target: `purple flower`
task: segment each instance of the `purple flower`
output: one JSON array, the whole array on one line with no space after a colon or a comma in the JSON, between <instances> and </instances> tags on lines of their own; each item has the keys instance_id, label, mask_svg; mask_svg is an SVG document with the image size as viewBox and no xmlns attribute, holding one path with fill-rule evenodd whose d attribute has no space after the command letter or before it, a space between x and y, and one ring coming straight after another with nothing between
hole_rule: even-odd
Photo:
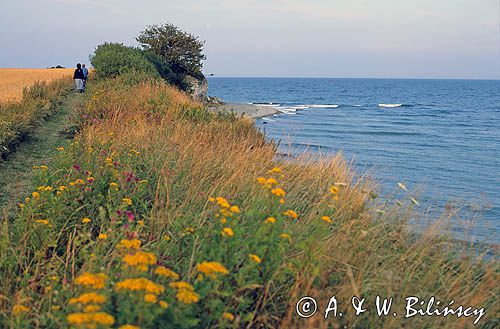
<instances>
[{"instance_id":1,"label":"purple flower","mask_svg":"<svg viewBox=\"0 0 500 329\"><path fill-rule=\"evenodd\" d=\"M80 171L81 169L80 165L76 164L74 164L73 167L76 171Z\"/></svg>"},{"instance_id":2,"label":"purple flower","mask_svg":"<svg viewBox=\"0 0 500 329\"><path fill-rule=\"evenodd\" d=\"M135 218L134 214L130 211L127 210L126 213L127 218L128 216L129 221L133 221Z\"/></svg>"}]
</instances>

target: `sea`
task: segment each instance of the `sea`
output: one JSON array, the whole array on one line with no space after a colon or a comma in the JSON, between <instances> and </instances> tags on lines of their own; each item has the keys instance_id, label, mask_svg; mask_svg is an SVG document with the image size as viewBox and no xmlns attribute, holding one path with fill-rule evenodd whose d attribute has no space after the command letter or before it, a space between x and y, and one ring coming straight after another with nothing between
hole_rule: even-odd
<instances>
[{"instance_id":1,"label":"sea","mask_svg":"<svg viewBox=\"0 0 500 329\"><path fill-rule=\"evenodd\" d=\"M279 142L279 153L295 157L305 152L327 156L340 152L349 160L353 160L358 173L368 173L380 183L380 196L393 200L413 197L418 203L418 209L428 223L436 220L448 209L461 209L446 228L447 232L461 240L498 244L500 223L500 80L373 79L323 78L235 78L209 77L209 94L229 102L262 104L276 108L280 113L256 120L257 127L263 131L268 139ZM402 183L410 192L403 191L397 183Z\"/></svg>"}]
</instances>

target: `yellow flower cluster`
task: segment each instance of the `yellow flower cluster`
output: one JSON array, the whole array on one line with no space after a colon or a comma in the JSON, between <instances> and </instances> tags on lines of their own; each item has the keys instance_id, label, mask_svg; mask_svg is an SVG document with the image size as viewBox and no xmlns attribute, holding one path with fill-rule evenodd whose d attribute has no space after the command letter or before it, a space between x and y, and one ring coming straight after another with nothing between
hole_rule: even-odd
<instances>
[{"instance_id":1,"label":"yellow flower cluster","mask_svg":"<svg viewBox=\"0 0 500 329\"><path fill-rule=\"evenodd\" d=\"M40 186L36 189L39 191L51 191L54 189L50 186Z\"/></svg>"},{"instance_id":2,"label":"yellow flower cluster","mask_svg":"<svg viewBox=\"0 0 500 329\"><path fill-rule=\"evenodd\" d=\"M84 304L102 304L106 302L106 298L104 295L98 294L94 292L90 292L88 293L84 293L80 295L80 296L76 298L72 298L69 300L69 304L79 304L77 303Z\"/></svg>"},{"instance_id":3,"label":"yellow flower cluster","mask_svg":"<svg viewBox=\"0 0 500 329\"><path fill-rule=\"evenodd\" d=\"M163 285L154 283L154 282L149 280L145 278L132 278L130 279L126 279L115 284L115 289L118 291L124 290L135 291L142 291L153 294L158 295L164 292L165 289Z\"/></svg>"},{"instance_id":4,"label":"yellow flower cluster","mask_svg":"<svg viewBox=\"0 0 500 329\"><path fill-rule=\"evenodd\" d=\"M156 256L152 253L140 251L135 252L137 253L132 254L128 254L124 256L122 260L126 265L130 267L134 267L140 271L144 272L148 270L149 266L155 264L157 260Z\"/></svg>"},{"instance_id":5,"label":"yellow flower cluster","mask_svg":"<svg viewBox=\"0 0 500 329\"><path fill-rule=\"evenodd\" d=\"M85 272L75 279L75 284L80 285L86 287L84 288L100 289L104 288L107 277L104 273L99 273L95 274L87 272Z\"/></svg>"},{"instance_id":6,"label":"yellow flower cluster","mask_svg":"<svg viewBox=\"0 0 500 329\"><path fill-rule=\"evenodd\" d=\"M72 313L67 316L67 320L68 324L73 325L80 328L96 328L100 326L112 326L116 320L112 316L104 312L94 312L92 313Z\"/></svg>"},{"instance_id":7,"label":"yellow flower cluster","mask_svg":"<svg viewBox=\"0 0 500 329\"><path fill-rule=\"evenodd\" d=\"M240 211L239 207L235 205L232 205L223 197L219 197L221 196L215 198L211 197L209 199L210 202L215 203L221 208L219 211L222 216L227 217L231 217L235 214L239 214L241 212Z\"/></svg>"},{"instance_id":8,"label":"yellow flower cluster","mask_svg":"<svg viewBox=\"0 0 500 329\"><path fill-rule=\"evenodd\" d=\"M121 325L123 326L118 327L118 329L142 329L138 326L127 324L125 325Z\"/></svg>"},{"instance_id":9,"label":"yellow flower cluster","mask_svg":"<svg viewBox=\"0 0 500 329\"><path fill-rule=\"evenodd\" d=\"M124 239L120 241L120 242L117 246L118 249L123 250L136 250L140 249L141 245L141 241L137 239L132 239L130 240Z\"/></svg>"},{"instance_id":10,"label":"yellow flower cluster","mask_svg":"<svg viewBox=\"0 0 500 329\"><path fill-rule=\"evenodd\" d=\"M299 216L298 215L294 210L288 209L290 210L287 210L283 213L284 215L289 217L293 219L295 219Z\"/></svg>"},{"instance_id":11,"label":"yellow flower cluster","mask_svg":"<svg viewBox=\"0 0 500 329\"><path fill-rule=\"evenodd\" d=\"M181 302L186 304L190 304L195 303L199 301L199 295L194 292L194 287L188 283L186 282L181 281L177 282L173 282L168 285L172 288L177 289L177 293L176 296L177 300Z\"/></svg>"},{"instance_id":12,"label":"yellow flower cluster","mask_svg":"<svg viewBox=\"0 0 500 329\"><path fill-rule=\"evenodd\" d=\"M76 179L76 180L69 183L70 185L71 186L84 185L85 183L86 182L81 179Z\"/></svg>"},{"instance_id":13,"label":"yellow flower cluster","mask_svg":"<svg viewBox=\"0 0 500 329\"><path fill-rule=\"evenodd\" d=\"M27 307L21 304L15 304L12 309L12 313L17 316L17 315L21 315L22 313L26 313L30 310Z\"/></svg>"},{"instance_id":14,"label":"yellow flower cluster","mask_svg":"<svg viewBox=\"0 0 500 329\"><path fill-rule=\"evenodd\" d=\"M202 262L197 265L197 270L200 272L213 279L216 279L219 274L224 275L230 274L229 273L226 267L220 263L216 262Z\"/></svg>"},{"instance_id":15,"label":"yellow flower cluster","mask_svg":"<svg viewBox=\"0 0 500 329\"><path fill-rule=\"evenodd\" d=\"M129 206L133 205L132 204L132 200L129 198L123 198L122 201L123 203Z\"/></svg>"},{"instance_id":16,"label":"yellow flower cluster","mask_svg":"<svg viewBox=\"0 0 500 329\"><path fill-rule=\"evenodd\" d=\"M279 198L279 201L282 205L285 201L285 197L286 193L284 189L278 186L278 181L273 177L268 178L262 177L258 177L257 179L258 183L262 185L263 187L271 192L271 194ZM276 167L272 169L267 172L272 175L275 174L282 173L281 168L277 167Z\"/></svg>"},{"instance_id":17,"label":"yellow flower cluster","mask_svg":"<svg viewBox=\"0 0 500 329\"><path fill-rule=\"evenodd\" d=\"M232 228L228 227L226 227L224 228L223 229L221 233L223 237L224 236L230 237L234 236L234 232L233 232Z\"/></svg>"},{"instance_id":18,"label":"yellow flower cluster","mask_svg":"<svg viewBox=\"0 0 500 329\"><path fill-rule=\"evenodd\" d=\"M233 322L235 318L233 314L226 312L225 311L222 315L223 318L227 320L232 322L232 320Z\"/></svg>"},{"instance_id":19,"label":"yellow flower cluster","mask_svg":"<svg viewBox=\"0 0 500 329\"><path fill-rule=\"evenodd\" d=\"M163 266L158 266L155 271L155 274L168 278L170 278L174 280L178 280L179 279L179 275L173 271Z\"/></svg>"}]
</instances>

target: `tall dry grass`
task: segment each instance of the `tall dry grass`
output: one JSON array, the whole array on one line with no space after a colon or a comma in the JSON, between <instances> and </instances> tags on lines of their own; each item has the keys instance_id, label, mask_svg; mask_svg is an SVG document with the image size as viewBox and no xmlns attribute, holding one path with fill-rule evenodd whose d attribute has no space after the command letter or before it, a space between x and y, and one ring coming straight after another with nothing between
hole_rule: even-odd
<instances>
[{"instance_id":1,"label":"tall dry grass","mask_svg":"<svg viewBox=\"0 0 500 329\"><path fill-rule=\"evenodd\" d=\"M383 213L376 211L382 202L376 198L376 184L368 178L357 175L350 164L340 155L311 162L306 158L295 161L280 161L275 158L275 145L266 142L263 135L255 129L251 121L228 115L212 115L174 88L155 82L132 84L119 79L96 83L88 100L78 112L81 131L73 144L63 151L55 167L39 170L40 192L22 204L18 219L12 224L4 223L0 232L2 244L0 267L3 279L0 287L0 311L7 326L63 327L75 319L90 319L89 327L108 324L112 317L114 325L133 324L142 327L304 328L359 327L464 328L473 326L471 318L416 317L406 320L399 317L378 317L374 311L374 296L394 297L397 313L403 313L405 296L416 296L425 299L435 296L443 301L455 300L461 304L486 308L487 312L480 322L480 327L493 328L498 324L497 262L466 248L460 254L452 242L431 229L418 237L407 230L407 224L414 211L409 197L404 207L386 207ZM159 284L161 280L152 274L155 266L167 266L195 289L184 293L195 299L188 302L166 284L165 291L153 296L168 302L168 309L148 304L140 291L122 294L115 289L126 278L147 278ZM83 292L77 283L83 271L108 274L106 286L97 291L107 300L102 309L106 316L67 302ZM344 316L325 320L320 313L306 320L295 315L295 304L300 296L315 296L322 308L333 294L341 303ZM143 248L158 260L143 271L122 265L126 258L118 247L123 239L140 239ZM364 296L372 306L369 312L357 317L348 306L352 296ZM207 261L215 262L225 268L214 277L203 275L199 265ZM222 196L239 209L226 208L223 201L212 203L210 197ZM30 310L14 316L8 312L17 306ZM298 213L298 218L283 212L290 209ZM136 250L128 256L138 257ZM286 196L278 196L281 188Z\"/></svg>"}]
</instances>

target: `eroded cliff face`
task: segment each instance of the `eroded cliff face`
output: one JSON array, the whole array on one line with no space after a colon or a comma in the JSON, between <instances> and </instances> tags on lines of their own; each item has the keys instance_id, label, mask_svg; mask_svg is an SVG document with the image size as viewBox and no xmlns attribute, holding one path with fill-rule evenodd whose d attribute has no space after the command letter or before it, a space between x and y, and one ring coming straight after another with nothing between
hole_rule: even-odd
<instances>
[{"instance_id":1,"label":"eroded cliff face","mask_svg":"<svg viewBox=\"0 0 500 329\"><path fill-rule=\"evenodd\" d=\"M207 92L208 94L208 81L204 78L200 80L195 78L191 76L187 76L185 79L186 83L190 86L190 93L194 100L200 102L206 102L208 99Z\"/></svg>"}]
</instances>

